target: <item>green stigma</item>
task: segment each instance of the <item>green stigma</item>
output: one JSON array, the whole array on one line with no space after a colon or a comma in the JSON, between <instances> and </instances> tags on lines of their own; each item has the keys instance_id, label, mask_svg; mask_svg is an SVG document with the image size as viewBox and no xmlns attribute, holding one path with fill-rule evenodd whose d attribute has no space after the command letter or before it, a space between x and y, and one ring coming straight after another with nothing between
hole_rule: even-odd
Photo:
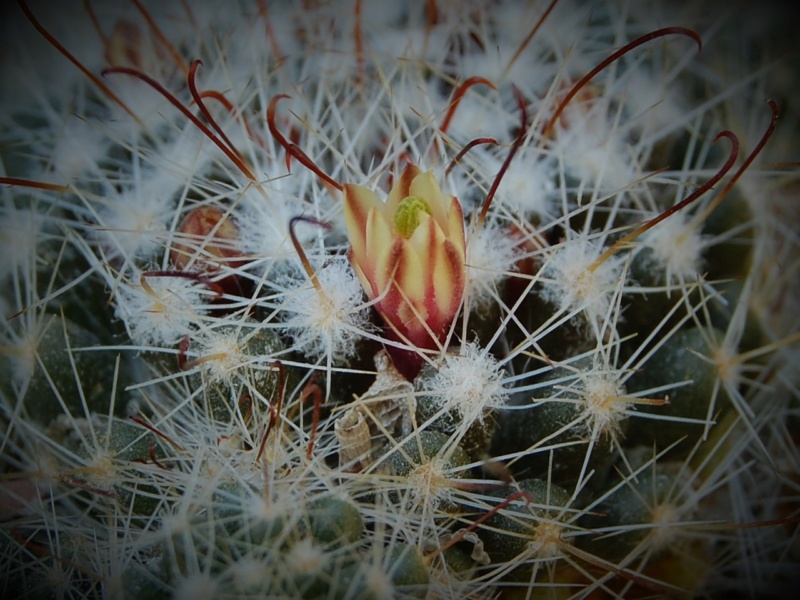
<instances>
[{"instance_id":1,"label":"green stigma","mask_svg":"<svg viewBox=\"0 0 800 600\"><path fill-rule=\"evenodd\" d=\"M399 203L393 221L394 228L397 233L406 239L410 238L413 233L418 226L420 221L419 212L423 211L429 215L433 214L432 213L429 203L421 197L417 196L408 196Z\"/></svg>"}]
</instances>

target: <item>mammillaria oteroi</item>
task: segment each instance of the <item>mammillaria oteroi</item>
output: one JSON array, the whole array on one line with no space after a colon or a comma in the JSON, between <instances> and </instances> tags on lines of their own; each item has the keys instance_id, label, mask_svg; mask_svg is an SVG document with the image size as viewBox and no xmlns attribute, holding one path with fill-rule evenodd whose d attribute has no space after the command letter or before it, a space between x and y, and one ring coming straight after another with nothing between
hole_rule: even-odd
<instances>
[{"instance_id":1,"label":"mammillaria oteroi","mask_svg":"<svg viewBox=\"0 0 800 600\"><path fill-rule=\"evenodd\" d=\"M0 345L4 372L0 384L0 596L51 598L465 598L788 597L796 574L799 483L798 357L797 110L789 19L772 19L765 6L703 9L703 3L562 2L334 2L44 3L31 0L5 11L0 109Z\"/></svg>"}]
</instances>

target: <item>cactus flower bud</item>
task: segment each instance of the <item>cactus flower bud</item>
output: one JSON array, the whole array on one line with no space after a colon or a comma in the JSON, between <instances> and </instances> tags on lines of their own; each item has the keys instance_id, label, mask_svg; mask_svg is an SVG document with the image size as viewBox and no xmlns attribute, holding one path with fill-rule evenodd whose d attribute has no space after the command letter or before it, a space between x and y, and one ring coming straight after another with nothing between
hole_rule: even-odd
<instances>
[{"instance_id":1,"label":"cactus flower bud","mask_svg":"<svg viewBox=\"0 0 800 600\"><path fill-rule=\"evenodd\" d=\"M419 349L434 350L440 348L450 326L457 316L465 288L465 234L461 205L455 197L444 197L431 172L421 172L415 165L408 165L384 202L373 192L363 187L349 184L344 186L344 208L347 231L351 246L349 257L363 287L385 323L387 337ZM411 381L420 370L423 360L418 352L387 346L388 351L397 369Z\"/></svg>"}]
</instances>

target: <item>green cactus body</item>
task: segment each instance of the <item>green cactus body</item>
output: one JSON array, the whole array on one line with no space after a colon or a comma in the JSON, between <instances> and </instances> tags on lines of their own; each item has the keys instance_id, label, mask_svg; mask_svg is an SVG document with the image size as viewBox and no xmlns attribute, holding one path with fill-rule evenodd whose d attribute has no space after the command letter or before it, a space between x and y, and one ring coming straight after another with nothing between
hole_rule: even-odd
<instances>
[{"instance_id":1,"label":"green cactus body","mask_svg":"<svg viewBox=\"0 0 800 600\"><path fill-rule=\"evenodd\" d=\"M529 580L535 564L542 561L554 564L559 563L563 552L561 539L563 528L560 522L564 517L563 510L569 502L569 494L561 488L540 479L526 479L518 483L518 490L526 493L527 497L512 502L508 507L493 515L482 524L479 531L487 552L495 563L508 563L520 565L503 578L507 581ZM508 496L513 490L507 489L493 493L497 497Z\"/></svg>"},{"instance_id":2,"label":"green cactus body","mask_svg":"<svg viewBox=\"0 0 800 600\"><path fill-rule=\"evenodd\" d=\"M62 415L69 415L75 418L85 418L92 414L107 414L112 401L111 394L114 387L114 367L118 353L104 349L94 349L101 346L99 338L91 332L70 321L53 316L45 320L44 329L37 337L35 346L32 350L33 371L24 398L24 410L29 417L44 426ZM16 361L4 361L4 386L12 379L16 369L21 368ZM125 406L125 396L120 392L124 387L125 381L120 381L117 388L119 396L114 405L116 414L122 414Z\"/></svg>"},{"instance_id":3,"label":"green cactus body","mask_svg":"<svg viewBox=\"0 0 800 600\"><path fill-rule=\"evenodd\" d=\"M518 454L519 458L515 461L514 472L524 477L545 477L549 471L554 482L567 481L588 461L590 468L597 468L610 458L614 438L623 434L627 421L623 418L613 424L619 431L593 431L594 425L590 416L590 404L595 394L606 394L607 398L598 400L607 404L617 402L625 395L624 389L595 376L595 370L589 361L581 359L566 367L553 368L531 391L518 392L511 397L507 407L501 414L491 450L492 455Z\"/></svg>"},{"instance_id":4,"label":"green cactus body","mask_svg":"<svg viewBox=\"0 0 800 600\"><path fill-rule=\"evenodd\" d=\"M715 348L724 335L719 330L691 328L677 332L663 343L641 370L633 375L628 382L629 389L633 392L643 391L681 382L692 382L666 392L669 403L663 406L645 406L637 408L640 412L662 417L658 419L638 419L630 425L630 436L632 440L648 445L655 443L657 447L663 448L688 436L682 447L687 452L690 445L704 434L707 420L714 420L731 407L725 389L720 384L720 375L714 360Z\"/></svg>"}]
</instances>

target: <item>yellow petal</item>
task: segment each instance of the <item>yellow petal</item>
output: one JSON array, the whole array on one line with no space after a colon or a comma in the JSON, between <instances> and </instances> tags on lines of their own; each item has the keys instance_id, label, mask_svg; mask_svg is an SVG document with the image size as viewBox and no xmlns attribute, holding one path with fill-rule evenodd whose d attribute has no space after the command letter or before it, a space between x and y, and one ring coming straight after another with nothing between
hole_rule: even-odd
<instances>
[{"instance_id":1,"label":"yellow petal","mask_svg":"<svg viewBox=\"0 0 800 600\"><path fill-rule=\"evenodd\" d=\"M401 299L395 311L402 323L396 323L400 329L415 330L425 329L421 322L428 319L428 311L426 305L426 293L430 290L426 284L429 273L422 257L418 253L409 241L399 238L402 242L401 249L394 276L394 280L401 294ZM431 219L425 214L425 226ZM417 231L422 231L424 226L420 226Z\"/></svg>"},{"instance_id":2,"label":"yellow petal","mask_svg":"<svg viewBox=\"0 0 800 600\"><path fill-rule=\"evenodd\" d=\"M465 262L466 247L462 208L457 198L450 196L449 199L447 213L447 223L446 234L453 244L461 256L462 263Z\"/></svg>"},{"instance_id":3,"label":"yellow petal","mask_svg":"<svg viewBox=\"0 0 800 600\"><path fill-rule=\"evenodd\" d=\"M347 184L344 187L344 212L345 224L354 255L357 260L361 261L366 254L367 250L366 238L367 218L371 208L382 204L377 195L372 191L360 186Z\"/></svg>"},{"instance_id":4,"label":"yellow petal","mask_svg":"<svg viewBox=\"0 0 800 600\"><path fill-rule=\"evenodd\" d=\"M446 230L448 221L444 201L439 186L431 172L424 172L416 176L413 180L410 186L409 195L418 196L422 197L429 203L434 220L439 224L439 226Z\"/></svg>"},{"instance_id":5,"label":"yellow petal","mask_svg":"<svg viewBox=\"0 0 800 600\"><path fill-rule=\"evenodd\" d=\"M420 223L406 243L408 254L414 254L413 259L409 256L408 263L403 265L404 271L396 275L396 280L403 291L412 299L418 303L424 302L433 292L433 268L432 259L436 252L436 247L444 242L444 234L429 214L420 212Z\"/></svg>"},{"instance_id":6,"label":"yellow petal","mask_svg":"<svg viewBox=\"0 0 800 600\"><path fill-rule=\"evenodd\" d=\"M441 245L437 246L434 269L432 276L435 293L435 303L439 313L445 324L451 322L459 308L464 291L465 281L465 269L463 256L451 241L446 240Z\"/></svg>"},{"instance_id":7,"label":"yellow petal","mask_svg":"<svg viewBox=\"0 0 800 600\"><path fill-rule=\"evenodd\" d=\"M358 260L373 288L370 297L374 298L382 294L388 287L391 282L392 273L395 268L396 254L392 247L399 241L405 240L394 235L390 223L385 219L383 213L374 207L368 212L366 231L366 249L364 255Z\"/></svg>"}]
</instances>

